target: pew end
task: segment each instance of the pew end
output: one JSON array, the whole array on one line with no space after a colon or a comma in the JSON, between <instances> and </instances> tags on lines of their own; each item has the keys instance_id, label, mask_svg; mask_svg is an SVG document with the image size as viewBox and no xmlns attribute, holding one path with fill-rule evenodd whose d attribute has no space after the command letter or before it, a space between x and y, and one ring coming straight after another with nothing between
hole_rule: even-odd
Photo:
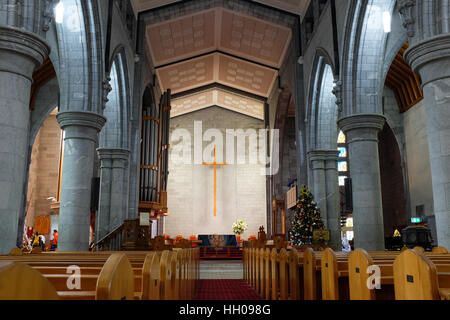
<instances>
[{"instance_id":1,"label":"pew end","mask_svg":"<svg viewBox=\"0 0 450 320\"><path fill-rule=\"evenodd\" d=\"M59 300L58 294L52 284L43 276L39 272L24 264L8 261L6 262L0 262L0 300Z\"/></svg>"},{"instance_id":2,"label":"pew end","mask_svg":"<svg viewBox=\"0 0 450 320\"><path fill-rule=\"evenodd\" d=\"M96 291L96 300L135 300L134 287L134 277L132 268L130 262L125 254L114 253L107 260L98 277Z\"/></svg>"}]
</instances>

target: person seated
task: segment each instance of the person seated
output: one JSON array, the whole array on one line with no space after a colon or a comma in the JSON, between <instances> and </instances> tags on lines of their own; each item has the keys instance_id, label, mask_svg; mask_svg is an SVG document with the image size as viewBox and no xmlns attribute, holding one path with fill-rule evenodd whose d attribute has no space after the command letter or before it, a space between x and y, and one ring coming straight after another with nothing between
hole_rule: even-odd
<instances>
[{"instance_id":1,"label":"person seated","mask_svg":"<svg viewBox=\"0 0 450 320\"><path fill-rule=\"evenodd\" d=\"M345 252L351 252L352 250L352 249L348 240L346 236L347 235L344 235L342 241L342 251Z\"/></svg>"}]
</instances>

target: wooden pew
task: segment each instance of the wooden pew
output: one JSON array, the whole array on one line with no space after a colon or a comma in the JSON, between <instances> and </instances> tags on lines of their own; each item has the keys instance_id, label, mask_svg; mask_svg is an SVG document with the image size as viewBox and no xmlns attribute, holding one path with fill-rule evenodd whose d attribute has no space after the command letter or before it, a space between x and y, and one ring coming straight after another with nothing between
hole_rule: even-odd
<instances>
[{"instance_id":1,"label":"wooden pew","mask_svg":"<svg viewBox=\"0 0 450 320\"><path fill-rule=\"evenodd\" d=\"M263 298L267 300L271 300L272 282L271 283L272 276L272 272L271 255L271 251L269 248L265 248L267 249L264 249L264 270L263 281L265 282L264 287L264 291Z\"/></svg>"},{"instance_id":2,"label":"wooden pew","mask_svg":"<svg viewBox=\"0 0 450 320\"><path fill-rule=\"evenodd\" d=\"M0 262L0 300L59 300L59 297L53 285L44 277L38 272L27 265L15 262Z\"/></svg>"},{"instance_id":3,"label":"wooden pew","mask_svg":"<svg viewBox=\"0 0 450 320\"><path fill-rule=\"evenodd\" d=\"M125 254L116 253L111 255L106 262L99 276L98 277L95 296L96 300L134 300L134 279L131 265Z\"/></svg>"},{"instance_id":4,"label":"wooden pew","mask_svg":"<svg viewBox=\"0 0 450 320\"><path fill-rule=\"evenodd\" d=\"M0 256L0 260L13 259L18 259L28 264L40 272L58 287L62 299L94 299L95 295L97 279L107 259L113 253L80 253L58 253L34 255L28 255L17 257ZM125 252L126 256L129 257L132 264L134 276L134 286L136 289L135 298L140 299L149 295L144 290L145 286L142 280L144 274L148 274L151 272L144 269L156 264L155 262L149 263L144 267L144 261L150 252L139 252L133 253ZM82 290L78 291L69 290L67 293L67 279L71 276L65 272L70 265L75 265L81 268L81 276ZM198 263L192 255L188 263L192 264L196 263L197 269L196 276L191 278L194 283L198 277ZM178 273L180 276L182 267L179 265L184 262L180 259L175 263L175 268L178 268ZM175 284L178 289L182 285L179 276ZM149 277L153 283L155 276ZM189 266L193 271L196 266ZM179 296L179 294L175 294L175 298ZM148 261L153 261L149 257ZM160 298L160 295L154 299ZM185 250L193 250L191 249L182 249ZM198 258L198 251L196 257Z\"/></svg>"},{"instance_id":5,"label":"wooden pew","mask_svg":"<svg viewBox=\"0 0 450 320\"><path fill-rule=\"evenodd\" d=\"M161 300L160 291L160 255L162 255L158 252L151 252L146 256L142 270L142 291L141 300Z\"/></svg>"},{"instance_id":6,"label":"wooden pew","mask_svg":"<svg viewBox=\"0 0 450 320\"><path fill-rule=\"evenodd\" d=\"M422 253L415 250L406 250L395 259L393 266L395 290L395 298L398 300L450 300L450 288L440 288L439 285L440 285L436 266L431 260ZM450 272L448 276L450 279Z\"/></svg>"}]
</instances>

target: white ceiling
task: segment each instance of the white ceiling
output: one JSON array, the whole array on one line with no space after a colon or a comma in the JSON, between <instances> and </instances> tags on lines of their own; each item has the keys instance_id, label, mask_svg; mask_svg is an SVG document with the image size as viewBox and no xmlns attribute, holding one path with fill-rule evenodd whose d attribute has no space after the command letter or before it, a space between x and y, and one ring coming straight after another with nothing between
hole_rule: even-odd
<instances>
[{"instance_id":1,"label":"white ceiling","mask_svg":"<svg viewBox=\"0 0 450 320\"><path fill-rule=\"evenodd\" d=\"M309 5L310 0L251 0L257 2L279 9L300 15L302 19L303 18ZM183 0L131 0L133 6L136 13L142 11L152 9L172 3L180 2Z\"/></svg>"}]
</instances>

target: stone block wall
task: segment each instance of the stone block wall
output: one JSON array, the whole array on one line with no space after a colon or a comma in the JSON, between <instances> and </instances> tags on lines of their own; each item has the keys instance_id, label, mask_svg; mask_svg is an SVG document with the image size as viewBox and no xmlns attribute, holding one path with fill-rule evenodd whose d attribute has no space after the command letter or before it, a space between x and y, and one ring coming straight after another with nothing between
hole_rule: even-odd
<instances>
[{"instance_id":1,"label":"stone block wall","mask_svg":"<svg viewBox=\"0 0 450 320\"><path fill-rule=\"evenodd\" d=\"M37 136L34 144L31 158L30 171L28 186L28 190L26 226L34 227L36 217L43 215L51 215L50 207L51 201L46 198L53 197L57 199L58 189L60 154L60 145L62 132L56 120L56 112L52 112L43 124Z\"/></svg>"},{"instance_id":2,"label":"stone block wall","mask_svg":"<svg viewBox=\"0 0 450 320\"><path fill-rule=\"evenodd\" d=\"M224 138L224 146L223 159L217 158L217 162L227 161L226 152L226 129L253 129L257 131L265 126L263 121L217 107L212 107L171 119L171 149L169 159L168 205L170 214L164 221L165 233L171 236L181 235L185 237L201 234L232 234L232 223L238 219L243 219L248 225L248 231L243 234L243 238L247 238L251 235L256 235L260 226L266 227L266 177L259 172L266 167L262 164L249 164L248 160L243 164L237 164L217 167L217 216L213 217L213 167L198 164L177 164L173 162L172 154L181 140L174 140L173 135L174 130L184 128L190 133L194 143L194 121L202 121L203 133L210 128L220 129ZM205 141L202 148L206 148L211 142ZM246 151L248 157L248 139L246 139ZM193 148L191 149L192 160L194 155ZM209 163L209 158L203 160ZM235 148L238 143L235 139Z\"/></svg>"}]
</instances>

